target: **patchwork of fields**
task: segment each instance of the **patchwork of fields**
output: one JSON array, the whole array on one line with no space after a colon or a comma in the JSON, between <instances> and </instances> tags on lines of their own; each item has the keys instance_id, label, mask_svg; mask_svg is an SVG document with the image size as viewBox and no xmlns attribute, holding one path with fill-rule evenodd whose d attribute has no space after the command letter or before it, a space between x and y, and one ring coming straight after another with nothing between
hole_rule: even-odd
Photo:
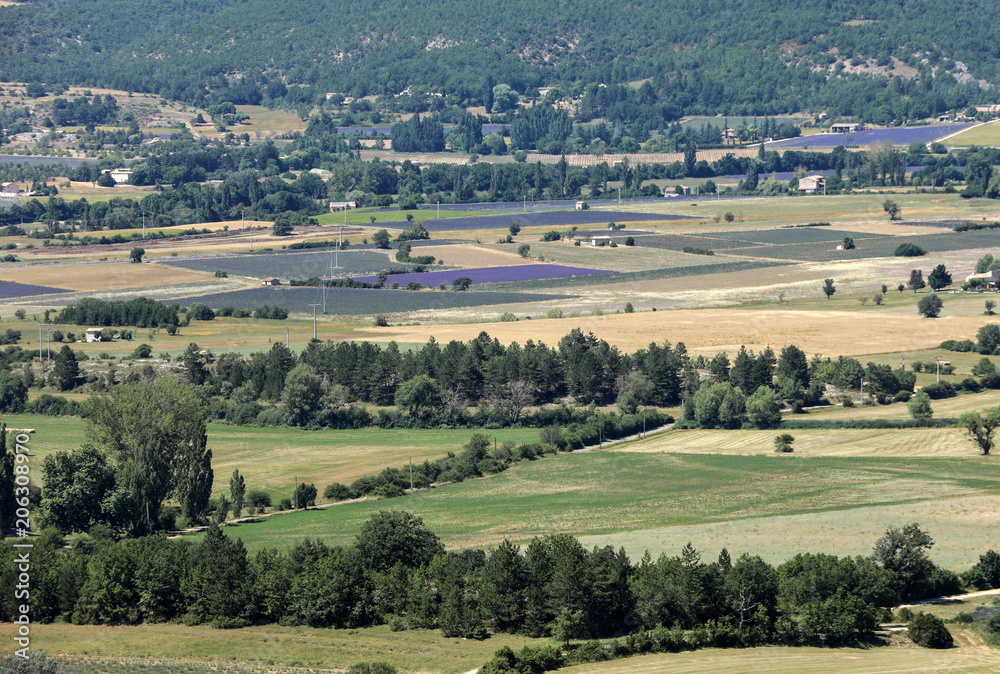
<instances>
[{"instance_id":1,"label":"patchwork of fields","mask_svg":"<svg viewBox=\"0 0 1000 674\"><path fill-rule=\"evenodd\" d=\"M383 289L328 288L325 292L326 302L326 313L342 315L358 315L393 314L415 311L512 304L562 299L566 295L548 295L505 292L490 292L414 291ZM319 287L280 287L253 288L229 292L195 296L186 298L187 303L202 302L214 309L226 306L237 308L255 309L265 305L282 307L291 312L312 314L312 304L320 304L318 311L322 312L324 290ZM455 272L461 276L464 272Z\"/></svg>"}]
</instances>

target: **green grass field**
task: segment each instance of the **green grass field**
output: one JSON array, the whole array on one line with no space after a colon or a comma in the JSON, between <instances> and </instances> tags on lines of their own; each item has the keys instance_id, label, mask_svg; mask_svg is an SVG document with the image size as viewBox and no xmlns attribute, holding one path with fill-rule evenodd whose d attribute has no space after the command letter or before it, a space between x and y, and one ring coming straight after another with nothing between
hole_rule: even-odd
<instances>
[{"instance_id":1,"label":"green grass field","mask_svg":"<svg viewBox=\"0 0 1000 674\"><path fill-rule=\"evenodd\" d=\"M926 506L938 507L943 499L978 499L995 503L1000 494L1000 468L993 457L929 458L833 456L736 455L605 451L555 456L517 466L501 474L419 492L396 500L345 504L326 509L275 516L264 521L226 529L228 534L242 538L250 551L270 546L286 547L307 536L336 544L349 544L362 523L377 509L403 509L420 515L451 549L492 546L507 538L521 542L549 533L571 533L601 544L624 545L631 556L641 555L644 549L672 554L681 546L663 545L655 533L677 528L689 533L724 523L769 530L772 539L765 553L772 560L783 561L797 552L814 549L800 539L783 535L788 520L798 517L829 516L840 519L856 517L846 513L867 508L878 512L856 519L877 532L861 546L869 548L883 527L899 516L888 511L902 509L918 520ZM983 542L973 539L960 549L943 550L949 562L971 565L983 551ZM648 442L661 441L672 433L652 436ZM734 540L729 549L747 551Z\"/></svg>"},{"instance_id":2,"label":"green grass field","mask_svg":"<svg viewBox=\"0 0 1000 674\"><path fill-rule=\"evenodd\" d=\"M990 147L1000 145L1000 123L994 122L983 125L974 127L960 133L943 142L947 146L953 146L965 147L973 145Z\"/></svg>"},{"instance_id":3,"label":"green grass field","mask_svg":"<svg viewBox=\"0 0 1000 674\"><path fill-rule=\"evenodd\" d=\"M213 450L213 466L215 473L215 494L228 489L228 478L236 468L245 476L248 488L263 488L271 492L276 499L291 496L295 480L315 483L321 494L325 486L335 481L349 484L359 477L376 473L387 467L402 467L412 456L414 463L443 457L450 451L458 452L471 436L474 430L431 430L383 429L306 431L301 429L240 427L211 423L208 428L209 447ZM59 450L73 450L86 441L86 421L77 418L34 415L7 415L3 420L12 428L32 428L36 430L30 437L34 481L41 481L41 463L47 455ZM489 433L500 441L528 442L537 440L539 429L506 429Z\"/></svg>"}]
</instances>

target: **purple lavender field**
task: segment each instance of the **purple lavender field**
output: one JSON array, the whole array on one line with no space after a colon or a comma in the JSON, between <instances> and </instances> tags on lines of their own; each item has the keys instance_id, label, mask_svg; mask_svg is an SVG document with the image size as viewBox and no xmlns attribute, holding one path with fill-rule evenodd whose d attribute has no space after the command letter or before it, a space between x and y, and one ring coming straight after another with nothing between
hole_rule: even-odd
<instances>
[{"instance_id":1,"label":"purple lavender field","mask_svg":"<svg viewBox=\"0 0 1000 674\"><path fill-rule=\"evenodd\" d=\"M6 281L0 281L0 299L4 299L46 294L66 292L64 289L49 287Z\"/></svg>"},{"instance_id":2,"label":"purple lavender field","mask_svg":"<svg viewBox=\"0 0 1000 674\"><path fill-rule=\"evenodd\" d=\"M550 264L527 265L480 268L390 275L385 283L399 282L401 286L414 281L426 286L434 286L444 283L450 286L455 278L468 277L475 284L516 281L525 281L576 276L587 276L614 273L610 271ZM354 279L363 282L376 282L376 276L369 276Z\"/></svg>"},{"instance_id":3,"label":"purple lavender field","mask_svg":"<svg viewBox=\"0 0 1000 674\"><path fill-rule=\"evenodd\" d=\"M876 129L860 131L851 134L851 146L863 146L888 140L897 145L907 145L913 142L923 142L928 143L942 137L969 128L969 124L946 125L904 128ZM773 149L780 147L826 147L842 145L847 134L824 133L768 143L766 148Z\"/></svg>"}]
</instances>

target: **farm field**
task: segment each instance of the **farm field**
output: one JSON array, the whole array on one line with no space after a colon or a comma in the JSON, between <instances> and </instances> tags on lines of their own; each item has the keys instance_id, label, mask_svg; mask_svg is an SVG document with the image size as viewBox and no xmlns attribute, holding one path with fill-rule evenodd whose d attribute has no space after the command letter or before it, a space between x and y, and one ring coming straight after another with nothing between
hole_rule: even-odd
<instances>
[{"instance_id":1,"label":"farm field","mask_svg":"<svg viewBox=\"0 0 1000 674\"><path fill-rule=\"evenodd\" d=\"M568 279L573 281L585 277L612 273L608 270L549 264L534 264L497 267L492 267L428 272L394 275L389 279L402 285L414 281L427 286L433 286L443 283L450 285L457 275L470 278L474 284L541 280L542 279ZM355 280L372 283L376 281L376 276L355 277Z\"/></svg>"},{"instance_id":2,"label":"farm field","mask_svg":"<svg viewBox=\"0 0 1000 674\"><path fill-rule=\"evenodd\" d=\"M531 242L531 252L557 262L612 270L618 272L637 272L670 269L690 268L713 264L725 264L741 259L729 257L712 257L680 252L680 246L676 249L664 248L648 248L646 243L648 239L657 237L646 236L639 232L632 232L626 235L620 235L613 238L618 244L616 248L605 247L593 247L586 241L578 247L566 242ZM634 236L636 246L623 246L625 236ZM698 244L683 244L698 247Z\"/></svg>"},{"instance_id":3,"label":"farm field","mask_svg":"<svg viewBox=\"0 0 1000 674\"><path fill-rule=\"evenodd\" d=\"M181 270L167 271L153 264L131 264L127 260L103 263L55 262L16 266L0 266L0 280L11 282L23 282L29 279L35 284L49 286L49 292L81 291L85 290L100 291L115 290L162 285L167 282L175 284L194 283L213 280L213 275L195 271Z\"/></svg>"},{"instance_id":4,"label":"farm field","mask_svg":"<svg viewBox=\"0 0 1000 674\"><path fill-rule=\"evenodd\" d=\"M984 550L982 539L972 534L974 528L1000 523L996 505L1000 496L996 459L974 454L946 458L859 456L741 456L713 454L628 452L616 449L550 457L518 465L498 475L418 492L391 502L348 503L326 509L275 516L258 523L225 528L227 534L241 538L251 551L270 546L285 547L306 536L346 544L371 513L384 508L403 509L421 516L450 549L496 545L505 538L521 542L549 533L568 533L583 537L584 545L622 545L636 559L644 552L675 554L688 541L713 557L723 545L736 554L749 550L777 563L801 551L864 554L888 524L918 521L939 541L931 556L940 563L960 569L973 564ZM649 438L659 442L669 432Z\"/></svg>"},{"instance_id":5,"label":"farm field","mask_svg":"<svg viewBox=\"0 0 1000 674\"><path fill-rule=\"evenodd\" d=\"M777 351L789 344L795 344L807 354L863 356L869 354L910 352L935 346L948 339L974 339L979 328L991 320L980 315L949 315L946 300L944 317L934 320L921 318L915 310L897 313L869 305L862 310L856 299L844 298L838 305L831 301L829 310L806 311L789 308L792 304L721 309L681 310L508 322L420 326L396 326L375 330L359 327L354 334L356 339L395 340L399 342L423 342L430 333L441 343L456 339L466 342L484 331L504 343L515 341L523 345L529 338L552 345L575 328L594 333L624 351L633 352L653 342L684 342L691 353L714 354L723 349L733 356L743 344L757 351L769 345ZM563 305L587 307L585 298ZM981 297L972 299L981 307Z\"/></svg>"},{"instance_id":6,"label":"farm field","mask_svg":"<svg viewBox=\"0 0 1000 674\"><path fill-rule=\"evenodd\" d=\"M849 229L848 224L891 226L882 207L886 194L853 194L833 196L814 195L810 196L754 197L716 201L663 200L654 204L639 204L623 206L622 210L651 213L663 212L698 216L698 221L671 222L665 225L672 232L689 233L707 226L712 230L722 231L823 221L831 222L836 228ZM904 227L907 221L950 220L1000 220L1000 204L988 199L962 199L956 194L936 193L932 194L902 193L890 196L901 207ZM722 215L725 211L742 212L745 222L728 225L712 224L711 217L716 214Z\"/></svg>"},{"instance_id":7,"label":"farm field","mask_svg":"<svg viewBox=\"0 0 1000 674\"><path fill-rule=\"evenodd\" d=\"M560 298L560 295L539 295L523 293L492 293L474 292L383 290L342 288L328 288L326 292L327 313L342 315L359 315L390 314L417 311L537 302ZM280 306L297 313L312 313L311 303L322 303L322 287L287 287L279 286L258 288L190 297L187 302L202 302L215 309L224 306L253 309L264 305Z\"/></svg>"},{"instance_id":8,"label":"farm field","mask_svg":"<svg viewBox=\"0 0 1000 674\"><path fill-rule=\"evenodd\" d=\"M243 427L212 423L208 427L209 445L212 449L217 492L236 468L245 475L249 486L268 490L276 496L284 497L291 494L295 478L316 484L321 494L326 485L336 481L349 484L359 477L377 473L387 467L401 467L412 457L415 464L428 459L442 458L450 451L458 452L476 430L466 429L381 429L308 431L300 429ZM33 428L36 432L31 437L32 457L38 457L37 468L45 457L56 451L75 449L86 441L86 421L78 418L21 414L4 416L9 428ZM509 440L519 443L537 441L539 433L537 427L484 431L501 442ZM33 477L41 482L41 469Z\"/></svg>"},{"instance_id":9,"label":"farm field","mask_svg":"<svg viewBox=\"0 0 1000 674\"><path fill-rule=\"evenodd\" d=\"M32 626L32 646L67 659L70 664L68 674L99 671L108 674L144 674L222 672L253 674L278 671L306 674L341 672L359 661L388 661L405 671L466 672L487 662L496 650L507 645L519 651L524 645L546 643L550 641L509 635L497 635L485 640L443 638L438 630L406 630L392 633L387 626L358 629L322 629L272 625L220 631L207 626L189 627L173 624L147 624L129 627L83 626L58 624ZM0 637L8 639L12 632L10 622L0 625ZM171 669L152 669L157 665Z\"/></svg>"},{"instance_id":10,"label":"farm field","mask_svg":"<svg viewBox=\"0 0 1000 674\"><path fill-rule=\"evenodd\" d=\"M508 215L479 215L472 217L460 217L438 220L424 220L425 227L432 232L456 232L468 230L506 230L513 221L518 220L523 228L540 227L562 227L574 225L588 225L601 224L606 225L611 222L626 222L656 220L669 221L685 219L691 216L668 215L654 207L669 205L664 201L652 204L654 209L646 213L631 212L620 210L599 210L595 208L576 211L555 210L530 213L516 213Z\"/></svg>"},{"instance_id":11,"label":"farm field","mask_svg":"<svg viewBox=\"0 0 1000 674\"><path fill-rule=\"evenodd\" d=\"M0 280L0 299L14 298L62 292L65 289L21 283L10 281Z\"/></svg>"},{"instance_id":12,"label":"farm field","mask_svg":"<svg viewBox=\"0 0 1000 674\"><path fill-rule=\"evenodd\" d=\"M173 261L168 258L161 262L166 265L205 272L226 271L229 275L256 278L277 277L283 280L292 279L305 279L313 276L327 277L335 255L335 248L331 247L317 250L292 251L277 253L259 253ZM387 268L410 269L412 265L396 262L390 255L391 251L359 250L344 250L336 254L337 267L333 271L336 277L374 274Z\"/></svg>"},{"instance_id":13,"label":"farm field","mask_svg":"<svg viewBox=\"0 0 1000 674\"><path fill-rule=\"evenodd\" d=\"M564 668L558 671L568 674L665 674L731 671L765 671L776 674L795 674L808 671L863 672L901 673L906 672L952 672L956 673L994 671L1000 664L1000 652L982 645L981 639L968 630L962 629L957 639L958 648L947 650L928 650L905 643L901 647L855 648L768 647L736 650L708 649L689 653L652 655Z\"/></svg>"},{"instance_id":14,"label":"farm field","mask_svg":"<svg viewBox=\"0 0 1000 674\"><path fill-rule=\"evenodd\" d=\"M995 146L1000 144L1000 123L994 122L970 128L942 142L947 146L956 147L964 147L973 145L984 146Z\"/></svg>"},{"instance_id":15,"label":"farm field","mask_svg":"<svg viewBox=\"0 0 1000 674\"><path fill-rule=\"evenodd\" d=\"M929 143L937 139L957 132L969 126L964 124L862 130L849 134L824 133L777 141L765 144L769 150L784 147L809 148L841 145L848 141L851 146L862 147L876 143L888 141L896 145L907 145L913 142Z\"/></svg>"}]
</instances>

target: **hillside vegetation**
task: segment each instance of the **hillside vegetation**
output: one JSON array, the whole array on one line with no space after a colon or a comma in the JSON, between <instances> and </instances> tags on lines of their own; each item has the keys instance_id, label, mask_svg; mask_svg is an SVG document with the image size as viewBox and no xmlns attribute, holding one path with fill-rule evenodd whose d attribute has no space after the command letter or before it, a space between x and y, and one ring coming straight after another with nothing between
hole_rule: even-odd
<instances>
[{"instance_id":1,"label":"hillside vegetation","mask_svg":"<svg viewBox=\"0 0 1000 674\"><path fill-rule=\"evenodd\" d=\"M998 26L982 21L995 7L985 0L938 3L833 1L821 4L775 0L629 3L622 0L593 3L549 0L472 3L467 0L268 2L264 0L168 0L136 6L116 0L41 1L0 8L0 41L4 46L0 79L99 86L151 92L194 103L217 100L254 104L270 99L296 104L323 100L324 93L395 95L409 87L436 90L460 102L480 102L488 75L523 95L542 85L562 84L579 96L588 84L619 84L653 78L645 96L664 106L668 118L692 113L773 114L827 105L840 115L864 110L923 117L980 99L982 85L1000 83ZM881 77L898 67L890 85Z\"/></svg>"}]
</instances>

